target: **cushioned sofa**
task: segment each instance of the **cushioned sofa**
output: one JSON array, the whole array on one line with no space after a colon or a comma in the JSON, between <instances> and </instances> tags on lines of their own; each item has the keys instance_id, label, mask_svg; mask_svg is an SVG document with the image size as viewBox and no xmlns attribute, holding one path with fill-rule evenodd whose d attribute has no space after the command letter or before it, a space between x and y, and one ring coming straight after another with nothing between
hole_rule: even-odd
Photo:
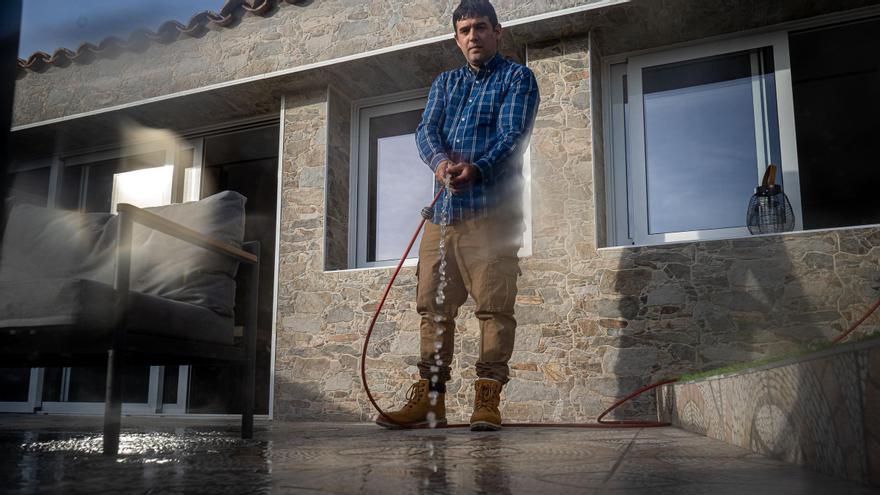
<instances>
[{"instance_id":1,"label":"cushioned sofa","mask_svg":"<svg viewBox=\"0 0 880 495\"><path fill-rule=\"evenodd\" d=\"M121 364L175 365L205 363L230 363L244 368L242 437L252 436L258 259L258 243L243 243L245 197L228 190L196 202L141 209L130 205L118 204L119 214L74 212L21 204L12 208L7 219L0 252L0 356L4 367L107 365L107 389L105 401L104 452L117 454L121 409ZM234 308L237 268L242 261L248 269L245 286L237 289L247 291L247 308ZM234 310L245 323L244 338L234 338Z\"/></svg>"}]
</instances>

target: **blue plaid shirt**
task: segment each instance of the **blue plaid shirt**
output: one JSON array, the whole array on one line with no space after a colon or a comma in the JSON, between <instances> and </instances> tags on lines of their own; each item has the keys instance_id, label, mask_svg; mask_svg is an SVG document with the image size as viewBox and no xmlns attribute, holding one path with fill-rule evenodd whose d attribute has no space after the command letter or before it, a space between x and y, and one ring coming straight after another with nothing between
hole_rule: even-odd
<instances>
[{"instance_id":1,"label":"blue plaid shirt","mask_svg":"<svg viewBox=\"0 0 880 495\"><path fill-rule=\"evenodd\" d=\"M499 53L475 72L468 66L440 74L432 84L427 104L417 131L416 139L421 157L433 171L444 160L473 163L480 170L480 180L466 190L452 196L449 221L485 216L491 209L514 197L519 198L522 190L522 156L532 129L539 101L539 93L536 80L531 70L524 66L504 59ZM433 223L440 223L440 210L444 198L442 194L435 205ZM441 186L435 182L435 194ZM517 207L519 201L508 203Z\"/></svg>"}]
</instances>

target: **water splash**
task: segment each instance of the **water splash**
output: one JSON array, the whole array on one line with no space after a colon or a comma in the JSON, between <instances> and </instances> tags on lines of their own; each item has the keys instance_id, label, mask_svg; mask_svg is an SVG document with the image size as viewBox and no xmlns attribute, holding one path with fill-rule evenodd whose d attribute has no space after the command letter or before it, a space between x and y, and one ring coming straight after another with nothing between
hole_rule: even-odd
<instances>
[{"instance_id":1,"label":"water splash","mask_svg":"<svg viewBox=\"0 0 880 495\"><path fill-rule=\"evenodd\" d=\"M440 218L439 265L438 271L439 273L439 281L435 301L437 305L442 305L445 301L445 289L448 284L446 270L447 265L446 248L446 228L449 220L448 216L451 194L449 193L450 179L450 175L444 176L444 189L445 189L441 206ZM443 319L439 315L434 318L438 323Z\"/></svg>"},{"instance_id":2,"label":"water splash","mask_svg":"<svg viewBox=\"0 0 880 495\"><path fill-rule=\"evenodd\" d=\"M124 433L120 435L119 454L127 456L161 456L157 458L137 459L137 462L152 463L160 463L171 462L165 456L177 453L190 453L218 451L242 445L247 445L253 442L218 432L189 432L185 434L162 432L150 432L148 433ZM103 435L78 435L73 437L21 443L19 447L23 452L34 453L102 454L103 450ZM133 462L132 458L117 462Z\"/></svg>"},{"instance_id":3,"label":"water splash","mask_svg":"<svg viewBox=\"0 0 880 495\"><path fill-rule=\"evenodd\" d=\"M439 265L438 269L439 281L435 297L435 301L438 306L442 306L445 301L445 289L448 284L446 269L447 265L446 232L449 219L450 197L450 175L445 175L444 180L444 196L441 205L440 216ZM443 337L445 330L443 323L445 318L441 315L435 315L433 319L436 325L434 346L435 352L434 356L435 364L430 368L431 374L431 384L437 384L439 380L439 373L443 363L440 352L443 346ZM430 411L427 416L430 429L436 428L438 421L435 411ZM439 398L439 392L433 391L429 393L429 400L431 407L436 406Z\"/></svg>"}]
</instances>

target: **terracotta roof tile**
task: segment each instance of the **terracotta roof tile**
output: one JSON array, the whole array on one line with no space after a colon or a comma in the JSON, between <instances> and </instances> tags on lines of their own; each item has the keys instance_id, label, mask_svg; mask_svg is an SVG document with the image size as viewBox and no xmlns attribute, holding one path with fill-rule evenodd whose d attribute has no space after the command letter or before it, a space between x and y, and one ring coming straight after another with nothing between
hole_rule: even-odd
<instances>
[{"instance_id":1,"label":"terracotta roof tile","mask_svg":"<svg viewBox=\"0 0 880 495\"><path fill-rule=\"evenodd\" d=\"M125 40L112 36L106 38L97 44L84 43L75 51L64 48L57 48L52 55L41 51L33 53L26 59L18 59L18 64L21 69L40 71L51 65L64 67L71 62L88 63L96 58L110 56L122 51L143 49L152 42L167 43L173 42L181 35L195 36L211 26L227 27L246 13L263 16L275 6L283 2L291 4L307 4L309 0L226 0L219 12L205 11L194 14L185 25L173 20L163 23L155 32L145 29L137 29Z\"/></svg>"}]
</instances>

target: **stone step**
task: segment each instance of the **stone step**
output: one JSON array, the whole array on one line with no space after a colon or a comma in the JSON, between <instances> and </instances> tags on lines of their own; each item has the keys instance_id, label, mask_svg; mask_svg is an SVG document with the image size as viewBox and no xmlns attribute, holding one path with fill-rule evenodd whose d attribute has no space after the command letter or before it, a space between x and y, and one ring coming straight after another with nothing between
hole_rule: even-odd
<instances>
[{"instance_id":1,"label":"stone step","mask_svg":"<svg viewBox=\"0 0 880 495\"><path fill-rule=\"evenodd\" d=\"M742 447L772 458L811 468L823 473L880 488L880 338L838 346L801 357L722 375L668 385L658 392L658 409L660 418L686 430Z\"/></svg>"}]
</instances>

